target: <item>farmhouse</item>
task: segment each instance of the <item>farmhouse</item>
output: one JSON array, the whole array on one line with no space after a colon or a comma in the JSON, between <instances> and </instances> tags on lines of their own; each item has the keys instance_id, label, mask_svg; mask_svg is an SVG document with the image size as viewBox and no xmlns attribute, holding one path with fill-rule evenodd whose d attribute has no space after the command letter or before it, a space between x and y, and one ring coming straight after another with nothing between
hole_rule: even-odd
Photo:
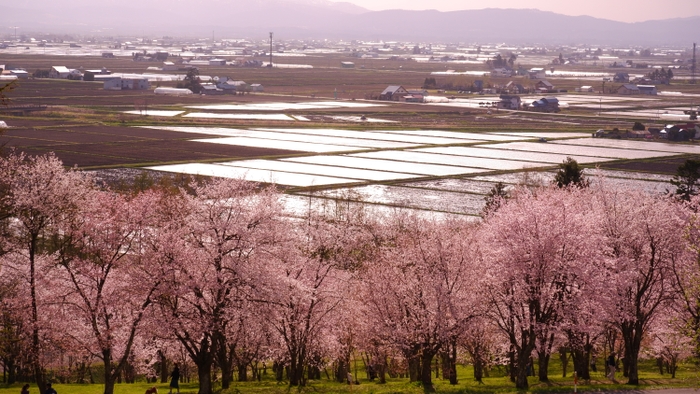
<instances>
[{"instance_id":1,"label":"farmhouse","mask_svg":"<svg viewBox=\"0 0 700 394\"><path fill-rule=\"evenodd\" d=\"M554 97L546 97L539 100L535 101L531 104L531 108L536 111L541 112L560 112L559 104L559 100Z\"/></svg>"},{"instance_id":2,"label":"farmhouse","mask_svg":"<svg viewBox=\"0 0 700 394\"><path fill-rule=\"evenodd\" d=\"M67 67L63 66L52 66L51 70L49 72L49 78L60 79L68 79L70 75L71 71Z\"/></svg>"},{"instance_id":3,"label":"farmhouse","mask_svg":"<svg viewBox=\"0 0 700 394\"><path fill-rule=\"evenodd\" d=\"M527 93L527 90L523 85L514 83L513 81L509 81L505 86L503 90L507 93L518 94L522 94Z\"/></svg>"},{"instance_id":4,"label":"farmhouse","mask_svg":"<svg viewBox=\"0 0 700 394\"><path fill-rule=\"evenodd\" d=\"M521 105L521 100L520 96L514 95L503 95L503 94L499 96L500 100L497 104L497 108L502 109L519 110Z\"/></svg>"},{"instance_id":5,"label":"farmhouse","mask_svg":"<svg viewBox=\"0 0 700 394\"><path fill-rule=\"evenodd\" d=\"M200 93L206 95L220 95L224 94L224 91L213 84L201 84L201 89Z\"/></svg>"},{"instance_id":6,"label":"farmhouse","mask_svg":"<svg viewBox=\"0 0 700 394\"><path fill-rule=\"evenodd\" d=\"M626 95L636 95L640 94L640 91L637 85L631 84L622 84L617 90L617 94Z\"/></svg>"},{"instance_id":7,"label":"farmhouse","mask_svg":"<svg viewBox=\"0 0 700 394\"><path fill-rule=\"evenodd\" d=\"M505 68L496 68L490 71L491 78L492 77L503 77L507 78L512 76L513 72L511 69Z\"/></svg>"},{"instance_id":8,"label":"farmhouse","mask_svg":"<svg viewBox=\"0 0 700 394\"><path fill-rule=\"evenodd\" d=\"M540 91L541 92L550 92L554 91L554 85L548 81L546 80L539 80L535 85L536 90Z\"/></svg>"},{"instance_id":9,"label":"farmhouse","mask_svg":"<svg viewBox=\"0 0 700 394\"><path fill-rule=\"evenodd\" d=\"M530 79L542 79L546 78L546 72L544 68L530 68L532 69L528 70L528 75Z\"/></svg>"},{"instance_id":10,"label":"farmhouse","mask_svg":"<svg viewBox=\"0 0 700 394\"><path fill-rule=\"evenodd\" d=\"M389 86L380 94L379 100L399 101L401 97L408 94L408 91L401 86L397 85Z\"/></svg>"}]
</instances>

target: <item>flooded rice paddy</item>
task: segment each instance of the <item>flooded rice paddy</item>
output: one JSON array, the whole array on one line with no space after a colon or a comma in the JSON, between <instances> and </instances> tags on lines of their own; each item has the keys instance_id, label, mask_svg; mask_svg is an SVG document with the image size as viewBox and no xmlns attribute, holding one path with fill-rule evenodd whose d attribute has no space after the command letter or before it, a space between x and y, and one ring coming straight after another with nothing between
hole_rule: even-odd
<instances>
[{"instance_id":1,"label":"flooded rice paddy","mask_svg":"<svg viewBox=\"0 0 700 394\"><path fill-rule=\"evenodd\" d=\"M350 198L353 204L364 204L380 211L401 208L451 215L478 215L484 204L484 197L497 181L512 187L517 184L551 183L557 165L570 156L582 164L592 164L632 159L649 159L699 152L700 147L659 142L591 138L585 133L510 132L504 133L466 133L441 130L361 130L294 128L248 128L150 126L159 129L193 133L193 141L298 151L302 156L232 161L217 163L190 163L149 167L153 170L226 177L243 177L248 180L293 187L286 199L299 210L306 204ZM670 176L610 170L585 170L593 182L609 182L620 187L632 187L651 193L666 193ZM550 143L536 142L540 138L546 138ZM321 190L308 191L309 186Z\"/></svg>"}]
</instances>

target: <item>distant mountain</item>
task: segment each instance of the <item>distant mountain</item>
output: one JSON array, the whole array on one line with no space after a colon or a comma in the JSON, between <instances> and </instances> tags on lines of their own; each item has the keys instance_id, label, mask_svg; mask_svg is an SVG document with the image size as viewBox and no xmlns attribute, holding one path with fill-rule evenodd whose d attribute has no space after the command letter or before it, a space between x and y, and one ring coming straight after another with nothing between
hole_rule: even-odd
<instances>
[{"instance_id":1,"label":"distant mountain","mask_svg":"<svg viewBox=\"0 0 700 394\"><path fill-rule=\"evenodd\" d=\"M45 2L40 6L17 2L4 5L0 17L0 26L20 26L19 33L43 32L112 35L167 35L180 37L209 36L214 32L217 37L263 37L272 30L279 39L308 38L392 40L455 42L558 44L621 45L689 45L700 37L700 17L626 23L584 16L568 16L531 9L491 9L442 12L433 10L419 11L396 10L370 11L349 3L338 3L326 0L204 0L196 2L188 0L72 0L68 2Z\"/></svg>"}]
</instances>

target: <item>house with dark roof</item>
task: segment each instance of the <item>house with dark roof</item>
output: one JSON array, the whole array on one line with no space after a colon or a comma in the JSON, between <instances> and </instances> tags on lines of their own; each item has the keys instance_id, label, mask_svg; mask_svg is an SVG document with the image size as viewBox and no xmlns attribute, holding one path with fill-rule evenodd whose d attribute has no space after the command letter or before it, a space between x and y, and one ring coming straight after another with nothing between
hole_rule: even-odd
<instances>
[{"instance_id":1,"label":"house with dark roof","mask_svg":"<svg viewBox=\"0 0 700 394\"><path fill-rule=\"evenodd\" d=\"M554 97L545 97L541 99L536 101L535 101L530 105L531 109L540 112L560 112L559 104L559 100Z\"/></svg>"},{"instance_id":2,"label":"house with dark roof","mask_svg":"<svg viewBox=\"0 0 700 394\"><path fill-rule=\"evenodd\" d=\"M637 85L631 84L622 84L617 90L617 94L626 95L636 95L640 94L640 90Z\"/></svg>"},{"instance_id":3,"label":"house with dark roof","mask_svg":"<svg viewBox=\"0 0 700 394\"><path fill-rule=\"evenodd\" d=\"M554 85L548 81L546 80L539 80L535 85L536 90L543 92L550 92L554 91Z\"/></svg>"},{"instance_id":4,"label":"house with dark roof","mask_svg":"<svg viewBox=\"0 0 700 394\"><path fill-rule=\"evenodd\" d=\"M657 95L658 93L657 87L653 85L637 85L638 90L639 88L639 93L645 95Z\"/></svg>"}]
</instances>

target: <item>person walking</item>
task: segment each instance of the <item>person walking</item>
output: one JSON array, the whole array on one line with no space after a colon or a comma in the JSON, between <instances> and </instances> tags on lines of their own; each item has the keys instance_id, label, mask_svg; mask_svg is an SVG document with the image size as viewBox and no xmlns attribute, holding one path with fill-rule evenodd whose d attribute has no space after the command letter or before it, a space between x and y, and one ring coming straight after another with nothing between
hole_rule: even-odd
<instances>
[{"instance_id":1,"label":"person walking","mask_svg":"<svg viewBox=\"0 0 700 394\"><path fill-rule=\"evenodd\" d=\"M613 351L608 358L606 364L608 368L608 375L607 377L615 383L617 383L616 379L615 381L616 365L615 354Z\"/></svg>"},{"instance_id":2,"label":"person walking","mask_svg":"<svg viewBox=\"0 0 700 394\"><path fill-rule=\"evenodd\" d=\"M169 384L170 389L169 394L172 394L173 388L177 389L177 393L179 394L180 392L179 385L180 373L179 368L177 364L175 364L174 368L170 376L171 376L170 386Z\"/></svg>"}]
</instances>

